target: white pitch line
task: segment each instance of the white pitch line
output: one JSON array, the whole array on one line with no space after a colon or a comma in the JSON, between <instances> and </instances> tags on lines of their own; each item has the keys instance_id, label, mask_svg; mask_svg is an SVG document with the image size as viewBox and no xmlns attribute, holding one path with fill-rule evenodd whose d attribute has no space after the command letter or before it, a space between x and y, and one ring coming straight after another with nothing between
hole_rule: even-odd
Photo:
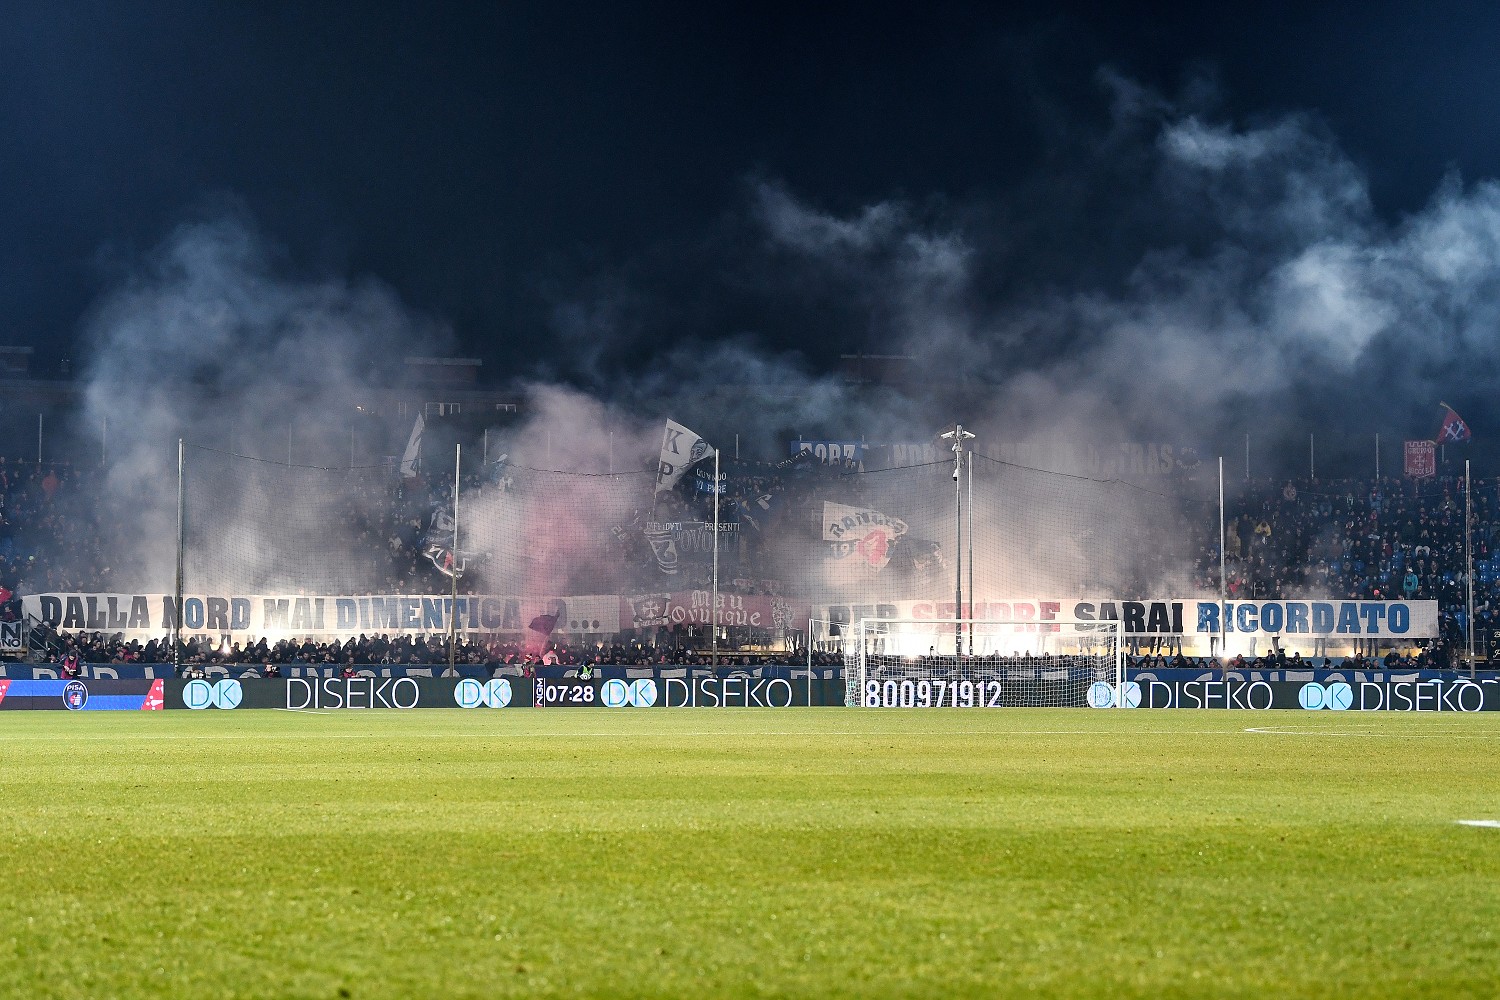
<instances>
[{"instance_id":1,"label":"white pitch line","mask_svg":"<svg viewBox=\"0 0 1500 1000\"><path fill-rule=\"evenodd\" d=\"M1338 731L1325 731L1305 729L1288 729L1272 727L1249 727L1242 731L1246 733L1260 735L1356 738L1422 739L1488 740L1500 739L1500 734L1490 733L1476 733L1454 730L1420 733L1410 733L1367 731L1358 732Z\"/></svg>"},{"instance_id":2,"label":"white pitch line","mask_svg":"<svg viewBox=\"0 0 1500 1000\"><path fill-rule=\"evenodd\" d=\"M1500 820L1489 820L1456 820L1455 824L1473 827L1490 828L1500 828Z\"/></svg>"},{"instance_id":3,"label":"white pitch line","mask_svg":"<svg viewBox=\"0 0 1500 1000\"><path fill-rule=\"evenodd\" d=\"M721 730L661 732L593 731L523 732L492 729L482 731L408 732L288 732L284 734L250 733L225 733L39 734L18 734L0 733L0 742L155 740L298 739L389 739L395 737L417 739L563 739L586 738L670 741L677 738L728 737L866 737L874 739L899 738L938 738L954 736L1110 736L1121 737L1186 735L1199 736L1239 736L1244 731L1235 729L1186 731L1175 730L1122 732L1086 730L1031 730L1027 731L959 730L936 732L874 731L867 730L749 731ZM339 713L291 709L276 709L294 714L335 715Z\"/></svg>"}]
</instances>

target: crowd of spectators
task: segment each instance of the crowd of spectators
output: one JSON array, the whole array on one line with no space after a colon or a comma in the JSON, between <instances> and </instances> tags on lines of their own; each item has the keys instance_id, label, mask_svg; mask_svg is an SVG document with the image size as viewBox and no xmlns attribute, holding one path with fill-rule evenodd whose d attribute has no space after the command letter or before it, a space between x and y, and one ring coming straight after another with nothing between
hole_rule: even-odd
<instances>
[{"instance_id":1,"label":"crowd of spectators","mask_svg":"<svg viewBox=\"0 0 1500 1000\"><path fill-rule=\"evenodd\" d=\"M1465 648L1468 634L1469 558L1465 543L1466 520L1473 567L1473 633L1477 656L1487 659L1494 644L1496 619L1500 612L1500 554L1495 551L1497 523L1493 519L1500 480L1474 480L1472 497L1466 497L1463 476L1447 475L1419 480L1389 477L1360 480L1294 480L1247 490L1226 506L1224 555L1226 596L1231 600L1262 599L1434 600L1439 606L1439 638L1423 648L1429 658L1447 664ZM1217 524L1205 527L1200 520L1196 582L1202 593L1217 593L1220 567Z\"/></svg>"},{"instance_id":2,"label":"crowd of spectators","mask_svg":"<svg viewBox=\"0 0 1500 1000\"><path fill-rule=\"evenodd\" d=\"M228 642L201 636L184 637L178 662L169 639L141 641L120 634L88 633L56 634L44 628L54 662L79 661L96 664L165 663L179 662L191 667L273 665L419 665L448 663L450 652L446 636L363 635L343 641L317 642L311 639L283 639L276 642ZM647 642L586 643L552 642L526 644L496 639L465 639L457 641L452 652L455 664L501 667L549 665L644 666L662 665L705 666L713 663L712 649L661 646ZM717 657L721 666L808 665L807 650L750 651L725 648ZM814 666L838 666L842 661L836 653L812 652Z\"/></svg>"},{"instance_id":3,"label":"crowd of spectators","mask_svg":"<svg viewBox=\"0 0 1500 1000\"><path fill-rule=\"evenodd\" d=\"M1226 595L1231 599L1412 599L1438 602L1440 636L1410 652L1429 664L1452 664L1465 647L1470 626L1468 565L1473 565L1473 637L1478 657L1489 658L1500 613L1499 480L1477 480L1468 498L1463 477L1449 474L1421 480L1390 477L1354 480L1299 479L1235 484L1226 512L1224 555ZM117 566L119 551L108 546L117 536L96 498L103 494L104 470L0 460L0 621L20 616L19 596L26 593L128 591L141 582ZM384 474L335 476L319 516L332 512L365 543L371 556L358 570L375 574L387 593L440 593L449 582L430 552L432 505L442 506L443 494ZM307 639L225 645L217 637L189 640L181 658L200 663L400 663L447 661L445 637L385 637L370 635L333 643ZM458 659L466 663L524 663L551 657L562 663L653 663L702 661L704 652L653 634L634 642L587 646L567 641L543 649L505 641L468 639L458 645ZM1200 594L1217 594L1220 586L1218 510L1199 501L1183 502L1173 534L1188 539L1194 553L1184 578ZM68 641L87 662L172 661L167 640L121 641L95 634L52 643L51 656L64 656ZM782 509L805 521L816 506L815 495L786 490L791 475L774 472L752 482L754 490L783 491ZM1152 564L1142 580L1171 577L1171 568ZM474 482L475 494L506 486ZM1365 648L1361 656L1384 656L1386 650ZM760 662L767 654L744 653Z\"/></svg>"},{"instance_id":4,"label":"crowd of spectators","mask_svg":"<svg viewBox=\"0 0 1500 1000\"><path fill-rule=\"evenodd\" d=\"M1357 648L1347 656L1303 656L1300 650L1289 652L1280 648L1249 656L1239 653L1227 658L1216 656L1186 656L1180 651L1172 655L1162 653L1127 656L1127 664L1131 670L1185 669L1215 672L1223 671L1258 672L1339 668L1356 671L1383 670L1402 671L1450 669L1453 665L1441 643L1428 643L1418 648L1389 646L1382 654Z\"/></svg>"}]
</instances>

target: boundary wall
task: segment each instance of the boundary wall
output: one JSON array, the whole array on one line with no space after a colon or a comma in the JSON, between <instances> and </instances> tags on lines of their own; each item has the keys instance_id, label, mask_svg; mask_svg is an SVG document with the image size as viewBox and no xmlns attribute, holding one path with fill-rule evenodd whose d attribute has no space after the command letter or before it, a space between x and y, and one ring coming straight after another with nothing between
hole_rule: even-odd
<instances>
[{"instance_id":1,"label":"boundary wall","mask_svg":"<svg viewBox=\"0 0 1500 1000\"><path fill-rule=\"evenodd\" d=\"M124 711L273 709L291 711L454 709L477 710L514 709L780 708L844 706L846 693L842 679L751 676L743 673L674 676L663 670L650 677L438 677L401 674L212 679L0 677L0 710ZM1336 671L1318 671L1306 678L1199 674L1140 673L1117 688L1100 681L1089 686L1079 708L1183 708L1259 712L1264 710L1446 712L1500 711L1500 675L1368 673L1353 678ZM866 708L961 709L989 707L982 696L950 683L944 690L923 679L884 682L879 691L866 694ZM1036 681L1004 680L1008 693L1024 696L1027 687Z\"/></svg>"}]
</instances>

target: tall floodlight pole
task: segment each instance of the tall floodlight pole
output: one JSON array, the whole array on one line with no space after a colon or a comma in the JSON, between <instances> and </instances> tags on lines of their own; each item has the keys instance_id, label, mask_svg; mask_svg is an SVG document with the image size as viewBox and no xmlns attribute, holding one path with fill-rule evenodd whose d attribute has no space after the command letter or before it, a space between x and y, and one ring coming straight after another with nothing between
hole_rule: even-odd
<instances>
[{"instance_id":1,"label":"tall floodlight pole","mask_svg":"<svg viewBox=\"0 0 1500 1000\"><path fill-rule=\"evenodd\" d=\"M457 625L458 611L457 607L459 564L459 514L461 455L461 444L455 444L455 466L453 512L454 527L450 566L451 572L451 589L452 601L449 612L449 669L451 674L455 670L456 658Z\"/></svg>"},{"instance_id":2,"label":"tall floodlight pole","mask_svg":"<svg viewBox=\"0 0 1500 1000\"><path fill-rule=\"evenodd\" d=\"M973 454L971 449L966 462L966 503L968 511L968 549L967 553L968 571L968 591L970 606L968 640L968 652L971 657L974 653L974 626L975 614L973 606L975 599L973 550L975 533L973 521L974 517L974 507L972 497L972 484Z\"/></svg>"},{"instance_id":3,"label":"tall floodlight pole","mask_svg":"<svg viewBox=\"0 0 1500 1000\"><path fill-rule=\"evenodd\" d=\"M1470 461L1465 459L1465 544L1466 566L1466 596L1467 652L1471 679L1475 670L1473 562L1472 553L1472 483L1470 477Z\"/></svg>"},{"instance_id":4,"label":"tall floodlight pole","mask_svg":"<svg viewBox=\"0 0 1500 1000\"><path fill-rule=\"evenodd\" d=\"M954 453L955 463L952 475L955 486L956 509L955 580L955 656L963 655L963 520L963 486L961 476L965 446L964 441L973 439L975 435L964 430L961 424L955 424L954 430L942 433L940 439L951 441L951 449Z\"/></svg>"},{"instance_id":5,"label":"tall floodlight pole","mask_svg":"<svg viewBox=\"0 0 1500 1000\"><path fill-rule=\"evenodd\" d=\"M181 629L183 614L184 562L185 534L185 513L184 440L179 437L178 448L178 514L177 553L174 592L176 608L173 618L173 655L174 673L180 675L182 666L181 655Z\"/></svg>"},{"instance_id":6,"label":"tall floodlight pole","mask_svg":"<svg viewBox=\"0 0 1500 1000\"><path fill-rule=\"evenodd\" d=\"M718 449L714 448L713 519L713 569L711 615L711 664L716 670L718 663L719 580L719 539L720 517L720 461Z\"/></svg>"}]
</instances>

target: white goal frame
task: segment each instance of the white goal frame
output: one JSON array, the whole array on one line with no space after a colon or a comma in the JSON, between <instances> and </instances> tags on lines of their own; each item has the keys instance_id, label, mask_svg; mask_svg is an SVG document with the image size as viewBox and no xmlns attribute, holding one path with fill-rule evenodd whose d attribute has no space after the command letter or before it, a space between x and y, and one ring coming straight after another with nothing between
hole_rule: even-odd
<instances>
[{"instance_id":1,"label":"white goal frame","mask_svg":"<svg viewBox=\"0 0 1500 1000\"><path fill-rule=\"evenodd\" d=\"M1001 645L1030 657L1057 656L1101 656L1095 652L1083 651L1101 640L1110 648L1103 653L1103 667L1090 686L1102 683L1110 688L1106 705L1101 691L1097 703L1092 688L1085 702L1091 707L1122 707L1140 699L1127 697L1125 642L1121 621L1085 621L1073 619L1039 622L1034 619L979 619L889 618L862 618L846 629L843 650L846 706L862 706L870 672L868 658L872 653L871 646L890 635L931 637L933 653L942 664L952 667L995 671L1015 662L992 641L1002 636ZM918 661L924 658L923 650L902 649L874 652L875 656L892 655Z\"/></svg>"}]
</instances>

